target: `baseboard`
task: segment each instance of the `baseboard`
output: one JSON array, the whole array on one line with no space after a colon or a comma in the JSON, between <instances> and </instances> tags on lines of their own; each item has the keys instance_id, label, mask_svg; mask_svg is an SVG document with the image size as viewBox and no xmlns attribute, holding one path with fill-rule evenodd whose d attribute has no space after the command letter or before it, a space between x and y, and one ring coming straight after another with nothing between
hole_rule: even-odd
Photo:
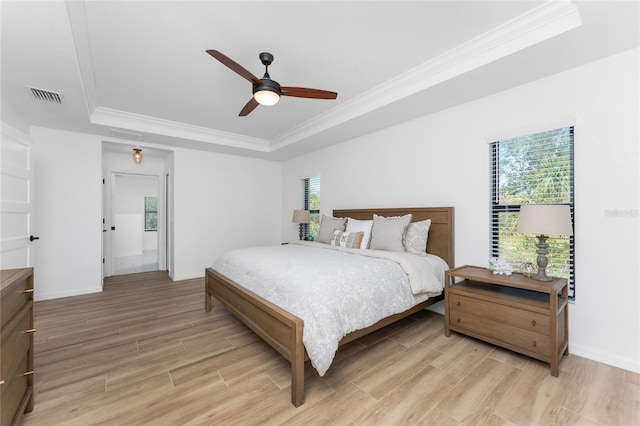
<instances>
[{"instance_id":1,"label":"baseboard","mask_svg":"<svg viewBox=\"0 0 640 426\"><path fill-rule=\"evenodd\" d=\"M585 358L629 371L640 374L640 361L637 359L627 359L608 352L604 352L585 347L579 345L575 345L570 342L569 351L571 354Z\"/></svg>"},{"instance_id":2,"label":"baseboard","mask_svg":"<svg viewBox=\"0 0 640 426\"><path fill-rule=\"evenodd\" d=\"M97 287L93 287L89 288L77 289L61 292L45 293L43 294L39 293L38 288L35 289L35 293L34 298L35 301L41 301L61 298L82 295L90 294L95 293L101 293L103 290L101 286Z\"/></svg>"},{"instance_id":3,"label":"baseboard","mask_svg":"<svg viewBox=\"0 0 640 426\"><path fill-rule=\"evenodd\" d=\"M173 275L169 274L171 279L174 281L190 280L191 279L203 278L204 276L204 270L203 273L199 274L176 275Z\"/></svg>"}]
</instances>

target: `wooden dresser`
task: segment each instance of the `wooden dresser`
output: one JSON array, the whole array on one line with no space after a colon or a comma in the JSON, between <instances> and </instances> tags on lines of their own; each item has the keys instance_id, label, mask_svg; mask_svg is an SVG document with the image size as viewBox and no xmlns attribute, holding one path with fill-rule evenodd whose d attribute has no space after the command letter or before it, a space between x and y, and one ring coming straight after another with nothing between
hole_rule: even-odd
<instances>
[{"instance_id":1,"label":"wooden dresser","mask_svg":"<svg viewBox=\"0 0 640 426\"><path fill-rule=\"evenodd\" d=\"M464 266L446 271L445 290L445 336L450 336L451 330L465 334L549 363L552 376L558 376L558 365L562 355L568 354L568 290L567 279L556 278L548 282L534 280L517 273L510 276L495 275L484 267ZM463 280L456 283L456 278Z\"/></svg>"},{"instance_id":2,"label":"wooden dresser","mask_svg":"<svg viewBox=\"0 0 640 426\"><path fill-rule=\"evenodd\" d=\"M18 424L23 413L32 411L34 402L33 387L34 350L33 283L33 268L0 270L0 411L0 426Z\"/></svg>"}]
</instances>

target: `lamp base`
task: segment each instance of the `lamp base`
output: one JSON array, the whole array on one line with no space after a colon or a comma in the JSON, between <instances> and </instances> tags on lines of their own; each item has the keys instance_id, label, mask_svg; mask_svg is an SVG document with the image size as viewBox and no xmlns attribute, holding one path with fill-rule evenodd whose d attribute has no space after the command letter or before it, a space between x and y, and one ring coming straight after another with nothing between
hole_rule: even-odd
<instances>
[{"instance_id":1,"label":"lamp base","mask_svg":"<svg viewBox=\"0 0 640 426\"><path fill-rule=\"evenodd\" d=\"M539 272L531 276L531 278L540 281L553 281L553 278L546 275L546 271L542 271L544 272L541 274Z\"/></svg>"},{"instance_id":2,"label":"lamp base","mask_svg":"<svg viewBox=\"0 0 640 426\"><path fill-rule=\"evenodd\" d=\"M548 262L546 255L547 253L548 245L546 242L548 236L544 235L538 235L538 245L537 255L538 254L537 260L538 270L531 278L541 281L551 281L554 279L546 275L546 269Z\"/></svg>"}]
</instances>

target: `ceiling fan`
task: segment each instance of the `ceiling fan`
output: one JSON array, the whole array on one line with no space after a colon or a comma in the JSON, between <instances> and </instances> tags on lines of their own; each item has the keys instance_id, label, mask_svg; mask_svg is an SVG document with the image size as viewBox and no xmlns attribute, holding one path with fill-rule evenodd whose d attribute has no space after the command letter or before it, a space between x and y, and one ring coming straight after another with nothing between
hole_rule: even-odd
<instances>
[{"instance_id":1,"label":"ceiling fan","mask_svg":"<svg viewBox=\"0 0 640 426\"><path fill-rule=\"evenodd\" d=\"M323 90L299 87L282 86L278 83L270 78L268 71L268 67L272 62L274 58L272 54L265 52L260 53L259 57L263 65L265 65L265 73L262 79L258 78L239 64L217 50L207 50L206 52L226 66L253 84L253 96L241 110L238 116L246 116L254 110L259 105L263 105L267 106L276 104L282 96L319 99L337 99L337 93Z\"/></svg>"}]
</instances>

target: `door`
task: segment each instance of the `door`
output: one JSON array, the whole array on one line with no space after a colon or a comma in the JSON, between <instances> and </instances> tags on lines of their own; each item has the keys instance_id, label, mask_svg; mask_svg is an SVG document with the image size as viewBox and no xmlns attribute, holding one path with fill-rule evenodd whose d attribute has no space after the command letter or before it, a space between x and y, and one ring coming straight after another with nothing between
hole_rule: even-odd
<instances>
[{"instance_id":1,"label":"door","mask_svg":"<svg viewBox=\"0 0 640 426\"><path fill-rule=\"evenodd\" d=\"M33 176L31 157L31 139L26 135L2 122L0 157L0 269L9 269L29 267L34 266L34 256L32 248L32 242L35 237L32 236L33 216L32 212Z\"/></svg>"}]
</instances>

